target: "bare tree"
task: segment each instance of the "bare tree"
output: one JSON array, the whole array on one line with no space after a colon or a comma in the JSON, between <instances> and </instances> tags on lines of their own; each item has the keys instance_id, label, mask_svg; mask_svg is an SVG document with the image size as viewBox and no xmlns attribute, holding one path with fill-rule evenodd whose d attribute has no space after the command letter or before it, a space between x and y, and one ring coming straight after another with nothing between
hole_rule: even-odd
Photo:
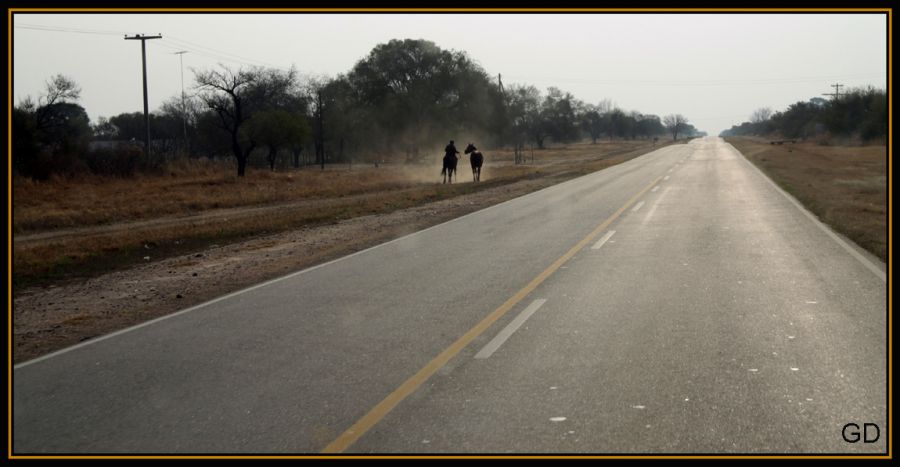
<instances>
[{"instance_id":1,"label":"bare tree","mask_svg":"<svg viewBox=\"0 0 900 467\"><path fill-rule=\"evenodd\" d=\"M182 148L186 153L190 153L190 146L188 143L188 134L194 132L201 116L205 110L204 103L198 97L193 95L184 97L179 96L173 96L162 103L159 110L159 114L164 117L175 119L182 123L182 131L183 135Z\"/></svg>"},{"instance_id":2,"label":"bare tree","mask_svg":"<svg viewBox=\"0 0 900 467\"><path fill-rule=\"evenodd\" d=\"M217 125L230 134L232 151L238 162L238 176L244 176L248 158L259 142L252 128L245 125L255 113L282 105L290 98L290 93L296 82L296 70L284 71L254 67L247 70L240 68L236 71L220 65L221 69L195 73L199 97L218 117Z\"/></svg>"},{"instance_id":3,"label":"bare tree","mask_svg":"<svg viewBox=\"0 0 900 467\"><path fill-rule=\"evenodd\" d=\"M615 102L608 98L604 98L598 102L596 107L598 112L602 115L608 113L617 107L616 106Z\"/></svg>"},{"instance_id":4,"label":"bare tree","mask_svg":"<svg viewBox=\"0 0 900 467\"><path fill-rule=\"evenodd\" d=\"M53 120L54 113L60 104L68 103L72 103L79 100L81 89L73 79L61 74L57 74L49 79L45 84L46 94L39 96L36 102L29 96L20 102L19 108L34 115L36 126L40 131L53 124Z\"/></svg>"},{"instance_id":5,"label":"bare tree","mask_svg":"<svg viewBox=\"0 0 900 467\"><path fill-rule=\"evenodd\" d=\"M316 162L320 164L322 171L325 167L325 135L326 127L325 116L330 105L329 98L327 94L327 86L329 82L329 78L322 76L318 76L309 78L305 90L311 108L313 124L313 134Z\"/></svg>"},{"instance_id":6,"label":"bare tree","mask_svg":"<svg viewBox=\"0 0 900 467\"><path fill-rule=\"evenodd\" d=\"M769 120L773 113L771 108L767 107L763 107L754 111L750 117L750 121L757 124Z\"/></svg>"},{"instance_id":7,"label":"bare tree","mask_svg":"<svg viewBox=\"0 0 900 467\"><path fill-rule=\"evenodd\" d=\"M673 140L677 140L678 133L687 126L688 122L687 118L680 114L671 114L663 117L663 123L667 129L671 132L673 136Z\"/></svg>"},{"instance_id":8,"label":"bare tree","mask_svg":"<svg viewBox=\"0 0 900 467\"><path fill-rule=\"evenodd\" d=\"M41 101L38 103L42 106L49 106L59 102L77 101L80 97L81 88L72 79L61 74L58 74L46 82L46 95L42 96Z\"/></svg>"},{"instance_id":9,"label":"bare tree","mask_svg":"<svg viewBox=\"0 0 900 467\"><path fill-rule=\"evenodd\" d=\"M222 70L211 70L203 72L194 72L201 100L218 116L218 126L230 134L232 151L238 162L238 176L244 176L248 157L257 144L251 139L245 147L240 134L241 128L249 118L249 114L244 107L244 99L248 88L259 79L260 72L258 68L247 70L240 68L236 71L221 65Z\"/></svg>"}]
</instances>

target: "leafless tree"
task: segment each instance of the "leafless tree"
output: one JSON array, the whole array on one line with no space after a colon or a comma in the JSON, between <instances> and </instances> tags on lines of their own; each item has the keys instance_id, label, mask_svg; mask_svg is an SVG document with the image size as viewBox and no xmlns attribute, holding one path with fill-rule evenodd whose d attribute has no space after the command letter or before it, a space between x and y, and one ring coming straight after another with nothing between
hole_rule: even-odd
<instances>
[{"instance_id":1,"label":"leafless tree","mask_svg":"<svg viewBox=\"0 0 900 467\"><path fill-rule=\"evenodd\" d=\"M767 121L772 115L772 109L768 107L763 107L754 111L750 118L750 122L758 124Z\"/></svg>"},{"instance_id":2,"label":"leafless tree","mask_svg":"<svg viewBox=\"0 0 900 467\"><path fill-rule=\"evenodd\" d=\"M595 109L602 115L607 114L617 107L614 102L608 98L600 100Z\"/></svg>"},{"instance_id":3,"label":"leafless tree","mask_svg":"<svg viewBox=\"0 0 900 467\"><path fill-rule=\"evenodd\" d=\"M248 157L257 144L251 139L244 146L240 132L241 128L251 115L245 109L245 96L250 85L259 80L260 71L257 67L247 70L240 68L236 71L220 65L221 69L198 72L194 71L200 98L218 117L218 126L230 134L232 151L238 162L238 176L244 176Z\"/></svg>"},{"instance_id":4,"label":"leafless tree","mask_svg":"<svg viewBox=\"0 0 900 467\"><path fill-rule=\"evenodd\" d=\"M19 108L34 115L36 126L39 129L43 129L52 124L54 114L57 104L69 103L77 101L80 97L81 89L73 79L61 74L57 74L49 79L45 84L46 93L40 96L36 102L29 96L20 102Z\"/></svg>"},{"instance_id":5,"label":"leafless tree","mask_svg":"<svg viewBox=\"0 0 900 467\"><path fill-rule=\"evenodd\" d=\"M247 69L240 68L236 71L220 65L220 69L200 72L195 71L199 99L218 116L218 126L230 134L232 151L238 162L238 176L244 176L247 162L249 156L258 143L253 131L248 130L246 123L255 113L280 104L287 100L296 82L296 70L282 71L275 69L266 69L258 67Z\"/></svg>"},{"instance_id":6,"label":"leafless tree","mask_svg":"<svg viewBox=\"0 0 900 467\"><path fill-rule=\"evenodd\" d=\"M313 134L316 162L320 164L322 171L325 167L325 135L326 127L325 116L330 103L327 93L328 78L324 76L313 76L308 79L305 89L312 114L313 126Z\"/></svg>"},{"instance_id":7,"label":"leafless tree","mask_svg":"<svg viewBox=\"0 0 900 467\"><path fill-rule=\"evenodd\" d=\"M687 118L680 114L671 114L663 117L663 123L667 129L671 132L673 136L673 140L677 140L678 133L688 124Z\"/></svg>"}]
</instances>

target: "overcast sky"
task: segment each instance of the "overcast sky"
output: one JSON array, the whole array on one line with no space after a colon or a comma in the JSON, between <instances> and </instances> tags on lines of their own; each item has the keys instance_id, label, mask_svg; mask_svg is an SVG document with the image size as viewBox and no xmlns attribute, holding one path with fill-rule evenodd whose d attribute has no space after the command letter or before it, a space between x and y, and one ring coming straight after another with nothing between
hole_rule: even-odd
<instances>
[{"instance_id":1,"label":"overcast sky","mask_svg":"<svg viewBox=\"0 0 900 467\"><path fill-rule=\"evenodd\" d=\"M887 64L887 27L885 14L299 14L14 14L13 102L42 94L46 79L60 72L74 79L82 88L81 102L94 123L98 117L143 110L140 41L123 40L123 34L161 34L163 39L147 41L150 111L181 92L181 65L175 52L184 51L184 85L189 93L194 81L191 68L204 69L222 65L296 66L301 73L332 76L346 72L375 46L393 39L428 39L442 48L465 51L491 75L502 74L504 84L532 84L544 91L554 85L591 104L610 98L619 108L659 115L682 113L699 129L714 134L748 119L752 111L762 106L781 111L791 103L832 92L831 84L885 87Z\"/></svg>"}]
</instances>

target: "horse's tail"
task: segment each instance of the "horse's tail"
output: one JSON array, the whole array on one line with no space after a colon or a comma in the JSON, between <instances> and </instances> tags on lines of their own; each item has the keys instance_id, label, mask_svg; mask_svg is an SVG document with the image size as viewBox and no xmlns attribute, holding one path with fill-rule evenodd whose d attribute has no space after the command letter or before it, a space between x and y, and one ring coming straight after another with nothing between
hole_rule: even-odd
<instances>
[{"instance_id":1,"label":"horse's tail","mask_svg":"<svg viewBox=\"0 0 900 467\"><path fill-rule=\"evenodd\" d=\"M447 171L446 167L443 167L441 173L442 176L446 174L446 169Z\"/></svg>"}]
</instances>

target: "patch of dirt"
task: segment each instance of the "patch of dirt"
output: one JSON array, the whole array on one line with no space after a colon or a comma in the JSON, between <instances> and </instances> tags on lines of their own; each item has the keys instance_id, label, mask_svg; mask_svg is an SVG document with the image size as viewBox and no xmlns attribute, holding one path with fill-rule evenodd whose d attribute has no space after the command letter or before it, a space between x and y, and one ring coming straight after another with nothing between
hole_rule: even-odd
<instances>
[{"instance_id":1,"label":"patch of dirt","mask_svg":"<svg viewBox=\"0 0 900 467\"><path fill-rule=\"evenodd\" d=\"M258 283L326 262L563 181L572 176L549 176L525 180L385 214L359 217L330 224L271 235L150 262L126 270L116 271L92 278L44 287L32 287L16 290L13 302L13 362L20 363L77 343L187 308Z\"/></svg>"}]
</instances>

